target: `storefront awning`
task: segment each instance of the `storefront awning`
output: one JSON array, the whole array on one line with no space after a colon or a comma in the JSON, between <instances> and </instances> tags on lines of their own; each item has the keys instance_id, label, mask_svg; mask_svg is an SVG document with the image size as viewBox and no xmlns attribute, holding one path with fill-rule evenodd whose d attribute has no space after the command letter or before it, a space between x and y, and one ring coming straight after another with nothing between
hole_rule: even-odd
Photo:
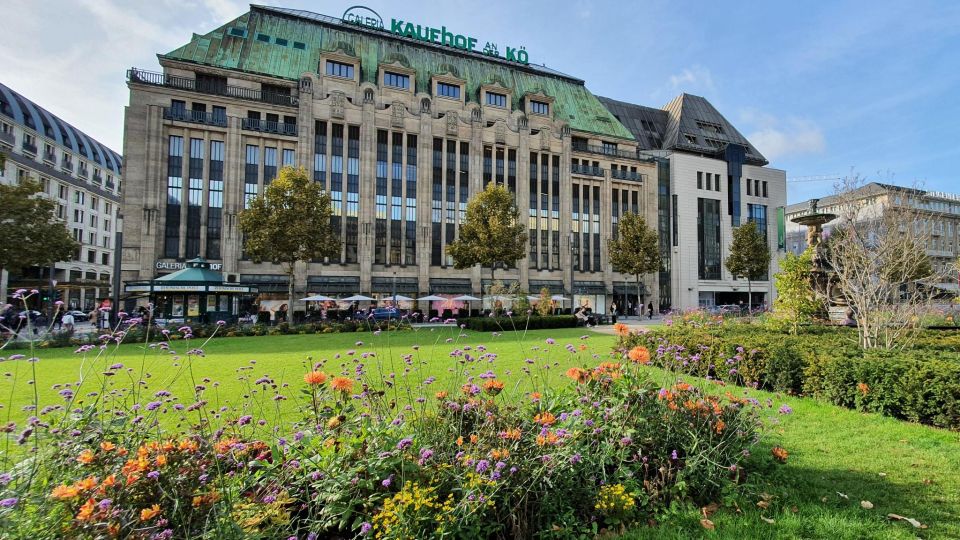
<instances>
[{"instance_id":1,"label":"storefront awning","mask_svg":"<svg viewBox=\"0 0 960 540\"><path fill-rule=\"evenodd\" d=\"M232 293L236 294L255 293L259 290L256 285L239 283L229 283L225 282L221 273L211 270L207 261L202 258L196 258L186 262L186 267L173 273L149 281L131 282L126 283L124 290L128 293Z\"/></svg>"}]
</instances>

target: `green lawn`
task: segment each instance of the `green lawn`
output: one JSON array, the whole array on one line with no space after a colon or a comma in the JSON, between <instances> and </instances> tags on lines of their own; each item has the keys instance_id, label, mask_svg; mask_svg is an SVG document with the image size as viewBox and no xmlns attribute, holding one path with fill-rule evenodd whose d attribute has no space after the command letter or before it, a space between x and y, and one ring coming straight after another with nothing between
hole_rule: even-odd
<instances>
[{"instance_id":1,"label":"green lawn","mask_svg":"<svg viewBox=\"0 0 960 540\"><path fill-rule=\"evenodd\" d=\"M354 372L355 360L363 362L370 374L396 372L399 387L410 388L414 396L422 377L433 376L438 379L428 392L455 386L461 380L452 373L468 367L475 375L488 369L483 363L461 364L449 352L469 346L474 357L480 344L497 354L496 372L522 386L557 383L570 365L596 363L591 354L607 355L615 337L589 332L590 338L582 342L583 330L552 330L495 335L440 328L414 332L307 335L214 339L204 347L206 354L188 364L181 354L200 343L171 342L176 354L132 344L111 349L95 358L97 350L84 357L68 349L39 350L40 362L10 361L1 362L0 419L8 417L20 423L31 413L23 410L38 394L40 407L62 401L53 385L75 381L85 373L83 394L90 391L110 392L140 386L140 402L151 401L155 392L166 389L189 404L194 383L207 385L210 408L226 406L228 417L246 411L268 420L268 428L296 416L302 404L295 389L302 386L302 376L310 363L326 359L325 372ZM747 495L735 500L742 513L729 504L711 517L716 530L703 529L697 511L678 509L655 528L634 529L627 538L960 538L960 440L958 434L868 414L862 414L811 400L750 391L750 395L764 401L772 398L775 409L785 402L795 411L789 415L771 414L776 420L757 449L747 476ZM786 465L772 465L766 455L773 445L781 445L790 452ZM913 518L930 527L922 530L886 518L891 513ZM403 380L406 353L418 367L415 380ZM517 376L527 364L524 358L536 358L535 378ZM589 350L573 354L563 349L568 344L589 343ZM651 368L651 375L664 383L673 379L673 375ZM125 364L113 377L102 375L114 363ZM271 378L277 388L253 383L263 375ZM179 416L171 410L164 423L173 428ZM765 493L769 506L765 510L755 506ZM267 399L278 393L288 398L282 401ZM557 341L544 352L547 337ZM861 508L861 500L874 504L872 509ZM710 386L710 392L726 390Z\"/></svg>"}]
</instances>

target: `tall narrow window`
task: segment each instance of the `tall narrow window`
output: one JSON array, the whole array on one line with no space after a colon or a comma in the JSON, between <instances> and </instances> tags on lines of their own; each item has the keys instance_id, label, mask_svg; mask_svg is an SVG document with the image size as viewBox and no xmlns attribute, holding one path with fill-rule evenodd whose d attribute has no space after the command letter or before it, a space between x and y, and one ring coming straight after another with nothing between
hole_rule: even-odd
<instances>
[{"instance_id":1,"label":"tall narrow window","mask_svg":"<svg viewBox=\"0 0 960 540\"><path fill-rule=\"evenodd\" d=\"M571 233L572 244L570 247L573 262L572 266L574 271L580 270L580 255L579 251L580 239L580 188L579 184L572 184L572 210Z\"/></svg>"},{"instance_id":2,"label":"tall narrow window","mask_svg":"<svg viewBox=\"0 0 960 540\"><path fill-rule=\"evenodd\" d=\"M327 126L326 122L316 120L315 126L314 157L314 181L319 182L326 190L326 182L327 164L326 160L327 140Z\"/></svg>"},{"instance_id":3,"label":"tall narrow window","mask_svg":"<svg viewBox=\"0 0 960 540\"><path fill-rule=\"evenodd\" d=\"M284 149L282 156L282 165L286 167L287 165L292 167L296 165L295 152L293 149Z\"/></svg>"},{"instance_id":4,"label":"tall narrow window","mask_svg":"<svg viewBox=\"0 0 960 540\"><path fill-rule=\"evenodd\" d=\"M601 252L600 229L600 190L599 186L594 186L593 189L593 249L593 271L597 272L601 271Z\"/></svg>"},{"instance_id":5,"label":"tall narrow window","mask_svg":"<svg viewBox=\"0 0 960 540\"><path fill-rule=\"evenodd\" d=\"M254 145L246 145L245 160L244 201L244 208L250 208L250 202L258 195L259 152L259 147Z\"/></svg>"},{"instance_id":6,"label":"tall narrow window","mask_svg":"<svg viewBox=\"0 0 960 540\"><path fill-rule=\"evenodd\" d=\"M411 265L416 263L416 224L417 218L416 214L417 196L417 135L407 135L406 193L406 213L404 253L404 264Z\"/></svg>"},{"instance_id":7,"label":"tall narrow window","mask_svg":"<svg viewBox=\"0 0 960 540\"><path fill-rule=\"evenodd\" d=\"M721 279L721 255L720 232L720 200L698 198L698 215L697 219L698 231L699 279L708 280L716 280Z\"/></svg>"},{"instance_id":8,"label":"tall narrow window","mask_svg":"<svg viewBox=\"0 0 960 540\"><path fill-rule=\"evenodd\" d=\"M347 189L346 214L346 229L345 242L347 263L358 263L358 243L359 187L360 126L348 126Z\"/></svg>"},{"instance_id":9,"label":"tall narrow window","mask_svg":"<svg viewBox=\"0 0 960 540\"><path fill-rule=\"evenodd\" d=\"M167 202L165 221L164 258L179 258L179 237L182 201L182 195L183 137L177 136L169 136L168 165Z\"/></svg>"},{"instance_id":10,"label":"tall narrow window","mask_svg":"<svg viewBox=\"0 0 960 540\"><path fill-rule=\"evenodd\" d=\"M461 225L465 220L466 208L469 195L469 143L465 142L460 142L460 166L459 189L459 210L458 221Z\"/></svg>"},{"instance_id":11,"label":"tall narrow window","mask_svg":"<svg viewBox=\"0 0 960 540\"><path fill-rule=\"evenodd\" d=\"M375 224L374 255L374 264L386 264L387 221L387 157L388 133L384 130L377 130L376 161Z\"/></svg>"},{"instance_id":12,"label":"tall narrow window","mask_svg":"<svg viewBox=\"0 0 960 540\"><path fill-rule=\"evenodd\" d=\"M191 137L190 142L189 177L185 256L190 259L200 256L201 220L201 213L203 193L203 176L205 140Z\"/></svg>"},{"instance_id":13,"label":"tall narrow window","mask_svg":"<svg viewBox=\"0 0 960 540\"><path fill-rule=\"evenodd\" d=\"M445 244L450 245L453 241L455 237L456 225L456 189L457 179L456 170L458 162L457 159L457 145L456 141L448 140L446 146L446 177L445 181L446 193L446 213L445 234ZM445 265L453 265L452 256L445 252Z\"/></svg>"},{"instance_id":14,"label":"tall narrow window","mask_svg":"<svg viewBox=\"0 0 960 540\"><path fill-rule=\"evenodd\" d=\"M389 254L388 259L391 264L400 264L402 253L402 230L403 224L402 220L403 202L403 133L393 133L391 148L391 186L390 233Z\"/></svg>"},{"instance_id":15,"label":"tall narrow window","mask_svg":"<svg viewBox=\"0 0 960 540\"><path fill-rule=\"evenodd\" d=\"M528 262L529 268L535 269L539 267L538 243L539 239L538 230L538 185L539 158L537 153L530 153L529 160L529 184L528 188L529 194L529 213L528 217L529 237L529 249Z\"/></svg>"},{"instance_id":16,"label":"tall narrow window","mask_svg":"<svg viewBox=\"0 0 960 540\"><path fill-rule=\"evenodd\" d=\"M331 223L335 237L341 237L343 221L343 148L344 126L340 124L332 124L331 131L330 185L331 205L332 212ZM331 262L341 262L343 254L331 258Z\"/></svg>"},{"instance_id":17,"label":"tall narrow window","mask_svg":"<svg viewBox=\"0 0 960 540\"><path fill-rule=\"evenodd\" d=\"M277 149L274 147L264 147L264 154L263 166L264 170L264 186L268 185L276 178L277 170Z\"/></svg>"},{"instance_id":18,"label":"tall narrow window","mask_svg":"<svg viewBox=\"0 0 960 540\"><path fill-rule=\"evenodd\" d=\"M224 143L220 141L210 141L209 168L209 187L208 198L206 259L216 260L221 258L221 230L222 224L223 188Z\"/></svg>"},{"instance_id":19,"label":"tall narrow window","mask_svg":"<svg viewBox=\"0 0 960 540\"><path fill-rule=\"evenodd\" d=\"M552 207L551 212L550 226L551 234L551 268L555 269L560 268L559 236L560 190L560 157L556 155L552 157L551 180L551 203Z\"/></svg>"},{"instance_id":20,"label":"tall narrow window","mask_svg":"<svg viewBox=\"0 0 960 540\"><path fill-rule=\"evenodd\" d=\"M439 267L442 263L442 229L443 163L443 140L435 137L433 142L432 165L431 235L431 265Z\"/></svg>"},{"instance_id":21,"label":"tall narrow window","mask_svg":"<svg viewBox=\"0 0 960 540\"><path fill-rule=\"evenodd\" d=\"M516 194L517 192L517 181L516 177L517 173L517 153L515 149L509 149L507 155L508 170L507 175L507 186L510 192Z\"/></svg>"}]
</instances>

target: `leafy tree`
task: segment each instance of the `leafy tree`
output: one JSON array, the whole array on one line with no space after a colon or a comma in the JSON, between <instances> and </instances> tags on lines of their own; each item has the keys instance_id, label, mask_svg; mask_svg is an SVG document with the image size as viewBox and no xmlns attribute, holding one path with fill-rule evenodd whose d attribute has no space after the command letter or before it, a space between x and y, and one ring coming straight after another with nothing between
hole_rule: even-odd
<instances>
[{"instance_id":1,"label":"leafy tree","mask_svg":"<svg viewBox=\"0 0 960 540\"><path fill-rule=\"evenodd\" d=\"M277 178L258 196L251 200L249 208L240 212L239 227L244 236L245 250L254 262L266 261L282 265L288 278L288 312L292 319L294 296L294 271L297 262L336 256L340 250L340 240L331 227L331 209L329 197L318 183L312 181L303 168L295 169L289 166L280 169Z\"/></svg>"},{"instance_id":2,"label":"leafy tree","mask_svg":"<svg viewBox=\"0 0 960 540\"><path fill-rule=\"evenodd\" d=\"M40 184L32 180L27 180L17 185L0 185L0 257L0 271L5 270L17 272L24 268L34 266L47 266L59 261L69 260L79 248L79 244L73 239L63 223L55 219L56 203L43 196Z\"/></svg>"},{"instance_id":3,"label":"leafy tree","mask_svg":"<svg viewBox=\"0 0 960 540\"><path fill-rule=\"evenodd\" d=\"M513 195L505 187L491 182L467 204L465 220L461 226L458 238L446 248L454 261L454 267L458 269L468 268L478 264L491 269L491 282L493 282L496 263L512 264L525 256L528 240L527 227L522 221ZM481 306L483 292L481 286Z\"/></svg>"},{"instance_id":4,"label":"leafy tree","mask_svg":"<svg viewBox=\"0 0 960 540\"><path fill-rule=\"evenodd\" d=\"M748 286L748 305L752 307L752 281L762 279L768 271L770 260L770 252L765 237L753 221L749 221L733 230L733 241L730 248L730 253L725 262L726 267L734 276L746 279Z\"/></svg>"},{"instance_id":5,"label":"leafy tree","mask_svg":"<svg viewBox=\"0 0 960 540\"><path fill-rule=\"evenodd\" d=\"M626 213L619 218L618 225L618 236L609 243L610 262L618 271L635 277L638 303L641 303L641 279L643 275L649 274L659 271L661 263L661 254L659 248L659 237L657 231L647 225L643 217L633 213Z\"/></svg>"},{"instance_id":6,"label":"leafy tree","mask_svg":"<svg viewBox=\"0 0 960 540\"><path fill-rule=\"evenodd\" d=\"M781 263L781 271L774 276L777 293L777 297L774 303L774 314L790 323L792 334L797 334L801 323L811 318L820 308L820 303L817 298L812 282L813 258L813 248L809 248L800 255L788 253Z\"/></svg>"},{"instance_id":7,"label":"leafy tree","mask_svg":"<svg viewBox=\"0 0 960 540\"><path fill-rule=\"evenodd\" d=\"M549 288L543 287L540 291L537 309L540 316L547 316L551 315L553 307L551 294Z\"/></svg>"}]
</instances>

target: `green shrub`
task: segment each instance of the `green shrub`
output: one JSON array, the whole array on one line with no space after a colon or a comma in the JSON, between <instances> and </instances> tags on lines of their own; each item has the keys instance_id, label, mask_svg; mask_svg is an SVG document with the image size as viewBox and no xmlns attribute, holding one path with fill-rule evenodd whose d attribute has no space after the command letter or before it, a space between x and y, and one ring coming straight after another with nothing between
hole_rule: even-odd
<instances>
[{"instance_id":1,"label":"green shrub","mask_svg":"<svg viewBox=\"0 0 960 540\"><path fill-rule=\"evenodd\" d=\"M487 332L500 331L566 328L576 327L576 318L568 315L559 315L557 316L503 317L478 317L459 319L458 323L466 325L468 329Z\"/></svg>"}]
</instances>

